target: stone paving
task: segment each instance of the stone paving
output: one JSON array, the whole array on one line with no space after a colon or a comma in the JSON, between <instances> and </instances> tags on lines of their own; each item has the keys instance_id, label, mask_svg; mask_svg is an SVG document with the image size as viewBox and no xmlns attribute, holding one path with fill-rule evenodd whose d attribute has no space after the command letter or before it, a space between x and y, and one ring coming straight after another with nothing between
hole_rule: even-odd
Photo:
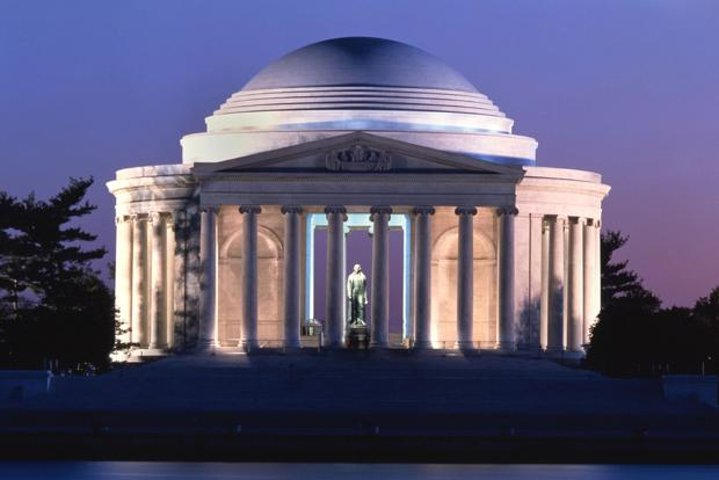
<instances>
[{"instance_id":1,"label":"stone paving","mask_svg":"<svg viewBox=\"0 0 719 480\"><path fill-rule=\"evenodd\" d=\"M484 355L466 357L456 354L411 355L401 351L379 352L358 352L338 351L295 355L269 354L248 355L228 354L171 357L140 366L122 368L98 377L56 377L51 395L22 401L22 408L85 410L201 411L210 412L292 411L375 412L579 414L593 413L616 414L660 414L686 410L688 406L663 400L659 380L625 380L609 379L589 371L567 367L543 359Z\"/></svg>"}]
</instances>

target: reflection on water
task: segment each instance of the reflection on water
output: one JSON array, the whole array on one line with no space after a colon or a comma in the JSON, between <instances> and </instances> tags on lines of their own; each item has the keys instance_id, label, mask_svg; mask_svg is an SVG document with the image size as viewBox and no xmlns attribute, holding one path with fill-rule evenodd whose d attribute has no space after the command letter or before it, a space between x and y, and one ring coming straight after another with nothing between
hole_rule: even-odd
<instances>
[{"instance_id":1,"label":"reflection on water","mask_svg":"<svg viewBox=\"0 0 719 480\"><path fill-rule=\"evenodd\" d=\"M235 463L120 462L0 462L0 479L7 480L105 480L187 480L191 479L212 480L282 480L286 479L319 480L339 479L346 480L366 480L373 478L385 480L402 479L422 480L427 479L454 480L482 479L515 480L520 479L543 480L581 479L586 480L657 480L682 478L692 480L719 479L719 466L649 465L439 465L413 464L311 464L283 463L276 464L256 463L241 464Z\"/></svg>"}]
</instances>

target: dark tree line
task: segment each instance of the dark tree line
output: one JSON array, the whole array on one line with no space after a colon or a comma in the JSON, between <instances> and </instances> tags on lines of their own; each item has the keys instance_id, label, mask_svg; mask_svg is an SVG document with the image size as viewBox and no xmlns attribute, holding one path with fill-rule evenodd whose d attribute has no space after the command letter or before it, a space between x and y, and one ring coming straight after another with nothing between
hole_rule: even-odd
<instances>
[{"instance_id":1,"label":"dark tree line","mask_svg":"<svg viewBox=\"0 0 719 480\"><path fill-rule=\"evenodd\" d=\"M587 366L613 376L646 375L656 375L668 373L719 373L719 286L706 297L700 298L692 308L662 308L661 299L644 287L636 272L629 270L627 261L613 261L613 254L627 242L628 238L617 231L610 231L602 235L602 309L599 320L593 329L587 357Z\"/></svg>"},{"instance_id":2,"label":"dark tree line","mask_svg":"<svg viewBox=\"0 0 719 480\"><path fill-rule=\"evenodd\" d=\"M97 237L76 226L75 221L93 212L96 207L85 200L86 192L93 183L92 179L71 179L69 184L48 200L37 200L32 194L22 200L0 191L0 368L44 368L51 364L61 370L76 369L84 364L103 370L109 363L109 353L114 347L116 326L113 294L92 267L93 262L103 258L107 253L105 249L91 246Z\"/></svg>"}]
</instances>

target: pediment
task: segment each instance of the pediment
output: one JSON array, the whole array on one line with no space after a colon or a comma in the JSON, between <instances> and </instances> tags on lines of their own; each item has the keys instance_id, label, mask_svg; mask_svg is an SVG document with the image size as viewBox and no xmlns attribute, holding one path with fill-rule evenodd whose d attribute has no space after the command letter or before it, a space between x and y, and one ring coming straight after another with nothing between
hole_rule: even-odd
<instances>
[{"instance_id":1,"label":"pediment","mask_svg":"<svg viewBox=\"0 0 719 480\"><path fill-rule=\"evenodd\" d=\"M196 163L192 169L194 174L199 177L245 173L310 174L366 174L435 174L439 173L446 174L461 173L495 175L521 178L523 171L522 167L502 165L453 153L441 151L362 132L355 132L264 152L244 157L213 163Z\"/></svg>"}]
</instances>

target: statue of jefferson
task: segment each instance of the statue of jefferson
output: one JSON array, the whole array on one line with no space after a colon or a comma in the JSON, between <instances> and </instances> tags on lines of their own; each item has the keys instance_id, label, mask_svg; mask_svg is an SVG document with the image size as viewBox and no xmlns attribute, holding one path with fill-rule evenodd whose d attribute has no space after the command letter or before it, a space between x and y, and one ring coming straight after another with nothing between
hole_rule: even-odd
<instances>
[{"instance_id":1,"label":"statue of jefferson","mask_svg":"<svg viewBox=\"0 0 719 480\"><path fill-rule=\"evenodd\" d=\"M365 326L365 306L368 302L366 292L366 287L367 279L359 264L354 264L353 271L347 278L347 297L350 303L349 314L349 326Z\"/></svg>"}]
</instances>

